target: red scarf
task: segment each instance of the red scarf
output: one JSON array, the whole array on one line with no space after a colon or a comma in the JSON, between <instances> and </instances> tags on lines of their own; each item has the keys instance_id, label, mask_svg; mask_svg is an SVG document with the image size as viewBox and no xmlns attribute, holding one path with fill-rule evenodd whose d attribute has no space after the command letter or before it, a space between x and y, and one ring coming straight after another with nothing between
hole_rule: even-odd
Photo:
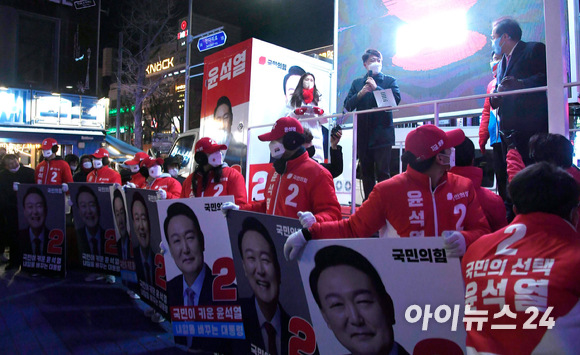
<instances>
[{"instance_id":1,"label":"red scarf","mask_svg":"<svg viewBox=\"0 0 580 355\"><path fill-rule=\"evenodd\" d=\"M306 104L310 104L313 100L313 93L314 87L310 89L303 89L303 100Z\"/></svg>"}]
</instances>

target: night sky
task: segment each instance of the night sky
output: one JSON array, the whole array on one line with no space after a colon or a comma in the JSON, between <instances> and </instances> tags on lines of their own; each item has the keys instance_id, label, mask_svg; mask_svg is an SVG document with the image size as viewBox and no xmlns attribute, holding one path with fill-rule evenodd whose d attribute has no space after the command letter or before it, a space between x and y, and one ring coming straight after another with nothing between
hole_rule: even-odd
<instances>
[{"instance_id":1,"label":"night sky","mask_svg":"<svg viewBox=\"0 0 580 355\"><path fill-rule=\"evenodd\" d=\"M193 0L193 13L240 27L243 40L254 37L295 51L303 51L332 44L333 39L334 13L334 0ZM117 41L118 25L120 21L118 14L124 4L131 3L131 0L103 0L102 6L103 10L110 9L109 15L103 14L101 21L101 46L106 47L116 47ZM179 0L182 10L179 17L187 16L188 0Z\"/></svg>"}]
</instances>

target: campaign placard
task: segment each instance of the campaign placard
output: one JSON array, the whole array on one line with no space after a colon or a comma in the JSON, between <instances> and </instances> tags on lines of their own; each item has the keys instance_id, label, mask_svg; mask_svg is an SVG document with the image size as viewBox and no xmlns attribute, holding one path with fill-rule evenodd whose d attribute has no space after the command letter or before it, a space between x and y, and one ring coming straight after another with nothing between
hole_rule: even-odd
<instances>
[{"instance_id":1,"label":"campaign placard","mask_svg":"<svg viewBox=\"0 0 580 355\"><path fill-rule=\"evenodd\" d=\"M110 184L96 183L68 183L72 207L77 243L83 267L93 272L100 272L112 275L119 275L120 271L113 214L110 198Z\"/></svg>"},{"instance_id":2,"label":"campaign placard","mask_svg":"<svg viewBox=\"0 0 580 355\"><path fill-rule=\"evenodd\" d=\"M167 284L168 304L176 344L183 345L194 351L202 351L217 354L232 354L233 340L243 338L244 334L240 306L236 302L237 296L234 265L231 252L226 219L221 212L221 205L226 202L235 202L232 196L218 197L177 199L158 201L159 223L162 227L161 235L167 250L164 255Z\"/></svg>"},{"instance_id":3,"label":"campaign placard","mask_svg":"<svg viewBox=\"0 0 580 355\"><path fill-rule=\"evenodd\" d=\"M142 300L167 319L168 315L166 278L164 257L160 252L160 244L161 240L157 206L158 195L156 191L150 190L128 188L125 192L129 217L129 229L131 233L131 244L134 260L130 263L136 273L138 285L137 290Z\"/></svg>"},{"instance_id":4,"label":"campaign placard","mask_svg":"<svg viewBox=\"0 0 580 355\"><path fill-rule=\"evenodd\" d=\"M19 227L18 242L20 246L22 257L22 268L33 273L62 276L66 276L66 245L65 198L61 186L49 185L19 184L17 195L18 203L18 219Z\"/></svg>"},{"instance_id":5,"label":"campaign placard","mask_svg":"<svg viewBox=\"0 0 580 355\"><path fill-rule=\"evenodd\" d=\"M317 339L311 320L300 272L296 261L286 261L283 252L284 243L289 235L302 228L298 220L293 219L243 211L229 211L227 219L232 251L238 286L237 302L241 307L245 338L234 350L234 354L318 354Z\"/></svg>"},{"instance_id":6,"label":"campaign placard","mask_svg":"<svg viewBox=\"0 0 580 355\"><path fill-rule=\"evenodd\" d=\"M298 263L321 355L361 353L374 354L464 354L466 334L463 323L464 305L464 290L459 259L446 257L442 238L381 238L373 239L320 240L308 242Z\"/></svg>"},{"instance_id":7,"label":"campaign placard","mask_svg":"<svg viewBox=\"0 0 580 355\"><path fill-rule=\"evenodd\" d=\"M134 292L137 292L138 281L135 269L135 263L134 252L131 241L131 230L129 224L128 208L125 193L123 187L112 185L109 189L114 218L117 251L119 260L120 271L123 284Z\"/></svg>"}]
</instances>

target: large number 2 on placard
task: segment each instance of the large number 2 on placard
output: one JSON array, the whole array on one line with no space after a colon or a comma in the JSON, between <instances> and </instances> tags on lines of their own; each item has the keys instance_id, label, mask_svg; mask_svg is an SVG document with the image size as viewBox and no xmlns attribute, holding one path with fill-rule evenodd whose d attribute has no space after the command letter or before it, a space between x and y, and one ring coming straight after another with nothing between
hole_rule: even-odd
<instances>
[{"instance_id":1,"label":"large number 2 on placard","mask_svg":"<svg viewBox=\"0 0 580 355\"><path fill-rule=\"evenodd\" d=\"M111 255L118 255L117 248L115 231L113 230L106 230L105 235L105 253Z\"/></svg>"},{"instance_id":2,"label":"large number 2 on placard","mask_svg":"<svg viewBox=\"0 0 580 355\"><path fill-rule=\"evenodd\" d=\"M159 287L164 290L166 290L166 286L165 273L166 275L164 259L163 255L159 254L155 254L155 264L156 268L155 273L155 284Z\"/></svg>"},{"instance_id":3,"label":"large number 2 on placard","mask_svg":"<svg viewBox=\"0 0 580 355\"><path fill-rule=\"evenodd\" d=\"M455 215L459 214L460 216L456 224L456 231L463 231L464 229L463 224L462 226L466 213L466 206L463 204L459 204L454 207L454 213Z\"/></svg>"},{"instance_id":4,"label":"large number 2 on placard","mask_svg":"<svg viewBox=\"0 0 580 355\"><path fill-rule=\"evenodd\" d=\"M298 317L292 317L289 322L288 329L293 336L290 339L288 345L288 355L312 355L316 350L316 336L311 324L302 318Z\"/></svg>"},{"instance_id":5,"label":"large number 2 on placard","mask_svg":"<svg viewBox=\"0 0 580 355\"><path fill-rule=\"evenodd\" d=\"M514 232L511 236L500 242L497 248L496 255L516 255L518 249L509 249L508 247L521 239L525 236L527 229L526 225L520 224L511 225L504 230L504 233L508 234Z\"/></svg>"},{"instance_id":6,"label":"large number 2 on placard","mask_svg":"<svg viewBox=\"0 0 580 355\"><path fill-rule=\"evenodd\" d=\"M289 184L288 190L292 191L292 193L286 197L285 204L289 206L296 207L297 207L297 203L292 201L298 194L299 192L299 187L295 184L291 184L290 186Z\"/></svg>"},{"instance_id":7,"label":"large number 2 on placard","mask_svg":"<svg viewBox=\"0 0 580 355\"><path fill-rule=\"evenodd\" d=\"M218 259L213 263L212 270L212 274L218 276L214 279L212 288L213 298L214 301L233 301L237 300L237 292L236 288L223 288L233 284L235 280L235 269L233 259L228 257L223 257ZM222 269L226 269L226 274L221 274Z\"/></svg>"},{"instance_id":8,"label":"large number 2 on placard","mask_svg":"<svg viewBox=\"0 0 580 355\"><path fill-rule=\"evenodd\" d=\"M49 241L47 247L47 253L49 254L62 255L62 248L61 246L64 241L64 234L62 230L51 230L49 236Z\"/></svg>"}]
</instances>

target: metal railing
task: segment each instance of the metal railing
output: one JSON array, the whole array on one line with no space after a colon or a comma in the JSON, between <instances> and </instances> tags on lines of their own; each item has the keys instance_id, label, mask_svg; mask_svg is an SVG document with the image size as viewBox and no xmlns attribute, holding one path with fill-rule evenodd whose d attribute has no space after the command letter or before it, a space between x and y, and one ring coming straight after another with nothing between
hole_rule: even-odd
<instances>
[{"instance_id":1,"label":"metal railing","mask_svg":"<svg viewBox=\"0 0 580 355\"><path fill-rule=\"evenodd\" d=\"M425 122L426 121L433 121L436 126L439 126L439 105L444 104L470 100L483 99L490 97L498 97L547 91L547 86L538 87L497 93L473 95L454 98L434 100L410 104L406 104L393 107L384 107L352 112L300 119L301 122L317 121L340 117L343 122L352 115L353 125L352 169L351 176L352 185L351 196L351 214L354 214L356 207L356 170L357 148L358 115L376 112L392 111L406 108L410 108L433 105L434 109L433 117L427 117L417 120L417 118L399 119L396 123L394 119L394 124ZM246 164L246 171L249 175L250 167L251 147L250 141L251 135L251 130L259 128L271 127L272 123L253 126L247 128L247 143L248 141ZM580 86L580 81L567 83L562 86L565 88L576 86ZM403 142L398 143L400 159L403 149ZM402 173L402 166L400 163L399 172ZM580 131L580 129L571 129L571 131Z\"/></svg>"}]
</instances>

